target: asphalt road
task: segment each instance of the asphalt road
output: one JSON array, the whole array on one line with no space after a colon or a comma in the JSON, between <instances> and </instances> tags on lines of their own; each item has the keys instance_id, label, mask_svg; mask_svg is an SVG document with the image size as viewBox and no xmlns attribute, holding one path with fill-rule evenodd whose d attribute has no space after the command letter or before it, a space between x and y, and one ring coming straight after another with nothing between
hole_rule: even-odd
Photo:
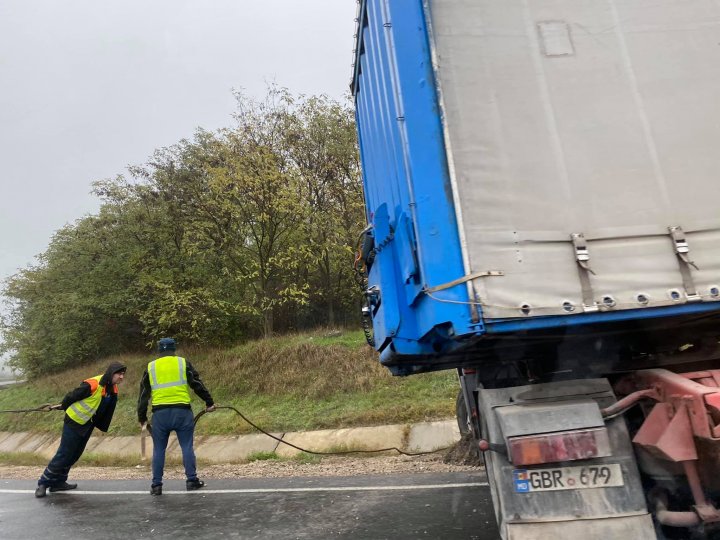
<instances>
[{"instance_id":1,"label":"asphalt road","mask_svg":"<svg viewBox=\"0 0 720 540\"><path fill-rule=\"evenodd\" d=\"M59 539L97 540L154 538L183 539L226 538L257 539L324 539L337 538L377 540L386 539L451 539L496 540L498 536L485 477L479 473L450 473L351 477L209 480L206 489L186 493L183 481L167 481L161 497L150 497L148 481L82 481L75 491L54 493L37 500L33 494L36 485L32 481L0 480L0 538L10 540L37 539L43 537Z\"/></svg>"}]
</instances>

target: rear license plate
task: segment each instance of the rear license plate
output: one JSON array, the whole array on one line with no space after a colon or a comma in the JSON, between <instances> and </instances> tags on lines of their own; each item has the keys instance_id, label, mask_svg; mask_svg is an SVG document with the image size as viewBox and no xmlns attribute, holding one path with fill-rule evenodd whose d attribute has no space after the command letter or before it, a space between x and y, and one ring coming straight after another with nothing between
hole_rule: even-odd
<instances>
[{"instance_id":1,"label":"rear license plate","mask_svg":"<svg viewBox=\"0 0 720 540\"><path fill-rule=\"evenodd\" d=\"M526 469L512 470L515 491L519 493L598 488L623 486L624 482L620 464L604 464L589 466L566 467L547 469Z\"/></svg>"}]
</instances>

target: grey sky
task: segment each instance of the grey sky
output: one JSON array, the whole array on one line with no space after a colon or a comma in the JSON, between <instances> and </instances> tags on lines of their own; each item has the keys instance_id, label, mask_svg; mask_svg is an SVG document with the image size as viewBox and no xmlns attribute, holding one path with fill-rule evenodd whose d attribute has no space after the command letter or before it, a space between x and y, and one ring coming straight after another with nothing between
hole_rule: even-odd
<instances>
[{"instance_id":1,"label":"grey sky","mask_svg":"<svg viewBox=\"0 0 720 540\"><path fill-rule=\"evenodd\" d=\"M44 250L54 230L98 209L98 201L89 194L92 182L124 172L125 165L143 163L155 149L191 136L197 126L213 129L229 124L234 105L231 88L243 88L249 96L262 96L267 81L274 81L296 93L324 93L340 99L349 83L356 0L87 0L1 0L0 11L0 279L33 262L34 256Z\"/></svg>"},{"instance_id":2,"label":"grey sky","mask_svg":"<svg viewBox=\"0 0 720 540\"><path fill-rule=\"evenodd\" d=\"M191 136L197 126L212 130L230 124L234 103L231 88L243 89L248 95L262 97L268 82L276 82L296 93L325 94L341 99L349 84L356 0L1 0L0 5L0 281L36 260L35 256L45 250L54 230L98 209L99 201L90 195L91 182L123 173L126 165L143 163L155 149Z\"/></svg>"}]
</instances>

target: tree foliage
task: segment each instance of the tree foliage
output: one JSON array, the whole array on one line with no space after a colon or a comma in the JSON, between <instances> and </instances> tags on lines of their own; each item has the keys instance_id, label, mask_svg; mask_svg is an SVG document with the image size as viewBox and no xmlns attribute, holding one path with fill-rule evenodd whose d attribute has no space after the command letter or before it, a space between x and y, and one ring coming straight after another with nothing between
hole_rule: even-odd
<instances>
[{"instance_id":1,"label":"tree foliage","mask_svg":"<svg viewBox=\"0 0 720 540\"><path fill-rule=\"evenodd\" d=\"M198 130L193 138L156 151L145 165L128 168L128 174L94 183L94 192L102 201L100 212L58 230L36 265L18 273L5 282L4 294L10 306L10 314L3 322L4 350L11 352L11 364L31 375L70 366L107 354L138 349L164 335L172 335L183 341L209 345L241 341L247 337L350 320L355 316L356 295L351 274L351 249L363 222L362 197L353 115L348 106L323 96L294 97L285 89L271 86L263 100L254 100L238 93L234 126L214 132Z\"/></svg>"}]
</instances>

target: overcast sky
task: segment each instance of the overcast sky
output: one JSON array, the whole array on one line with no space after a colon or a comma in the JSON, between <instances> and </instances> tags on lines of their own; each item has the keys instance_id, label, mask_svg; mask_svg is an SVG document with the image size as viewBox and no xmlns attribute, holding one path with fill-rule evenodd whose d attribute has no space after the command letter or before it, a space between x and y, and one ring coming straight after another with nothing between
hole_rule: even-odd
<instances>
[{"instance_id":1,"label":"overcast sky","mask_svg":"<svg viewBox=\"0 0 720 540\"><path fill-rule=\"evenodd\" d=\"M197 126L211 130L230 125L234 104L231 89L244 89L250 96L261 97L268 81L287 87L294 93L325 94L339 99L346 93L350 77L356 4L354 0L0 0L0 280L33 262L36 255L44 251L54 231L86 214L96 212L100 203L90 194L91 182L123 173L127 165L144 163L154 150L192 136Z\"/></svg>"}]
</instances>

